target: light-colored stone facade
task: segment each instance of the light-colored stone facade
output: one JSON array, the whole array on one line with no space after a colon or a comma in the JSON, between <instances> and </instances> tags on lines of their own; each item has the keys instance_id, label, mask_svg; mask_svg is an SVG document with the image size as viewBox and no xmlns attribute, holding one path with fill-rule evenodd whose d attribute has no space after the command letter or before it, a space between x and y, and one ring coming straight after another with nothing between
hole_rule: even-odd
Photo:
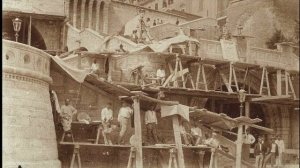
<instances>
[{"instance_id":1,"label":"light-colored stone facade","mask_svg":"<svg viewBox=\"0 0 300 168\"><path fill-rule=\"evenodd\" d=\"M20 165L23 167L42 168L56 168L60 167L60 162L58 158L56 138L51 107L50 102L49 85L53 80L49 77L50 73L50 58L48 54L34 48L19 43L4 41L2 57L3 63L3 75L2 79L3 83L3 99L4 103L2 108L3 112L3 166L9 168L14 168Z\"/></svg>"}]
</instances>

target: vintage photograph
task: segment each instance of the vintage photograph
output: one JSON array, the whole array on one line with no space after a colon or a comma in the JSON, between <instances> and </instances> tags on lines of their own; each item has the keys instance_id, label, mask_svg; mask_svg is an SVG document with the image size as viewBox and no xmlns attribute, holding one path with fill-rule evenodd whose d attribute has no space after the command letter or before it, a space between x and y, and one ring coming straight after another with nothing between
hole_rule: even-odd
<instances>
[{"instance_id":1,"label":"vintage photograph","mask_svg":"<svg viewBox=\"0 0 300 168\"><path fill-rule=\"evenodd\" d=\"M7 168L299 168L299 0L3 0L2 5L2 127L2 167Z\"/></svg>"}]
</instances>

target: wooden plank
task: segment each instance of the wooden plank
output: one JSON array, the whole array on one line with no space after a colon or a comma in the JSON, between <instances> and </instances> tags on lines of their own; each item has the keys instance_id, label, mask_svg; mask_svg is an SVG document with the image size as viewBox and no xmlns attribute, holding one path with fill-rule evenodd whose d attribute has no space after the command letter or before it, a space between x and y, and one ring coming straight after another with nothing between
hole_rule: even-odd
<instances>
[{"instance_id":1,"label":"wooden plank","mask_svg":"<svg viewBox=\"0 0 300 168\"><path fill-rule=\"evenodd\" d=\"M245 117L251 118L250 117L250 103L251 102L247 101L245 103ZM249 126L245 126L245 129L249 128L247 127Z\"/></svg>"},{"instance_id":2,"label":"wooden plank","mask_svg":"<svg viewBox=\"0 0 300 168\"><path fill-rule=\"evenodd\" d=\"M143 92L139 91L131 91L131 93L136 95L140 97L140 99L147 101L153 102L165 105L177 105L180 103L176 101L166 101L158 99L157 99L150 97L147 96L141 93Z\"/></svg>"},{"instance_id":3,"label":"wooden plank","mask_svg":"<svg viewBox=\"0 0 300 168\"><path fill-rule=\"evenodd\" d=\"M275 100L289 99L292 97L289 95L282 95L280 96L265 96L256 98L252 98L251 101L252 102L266 101Z\"/></svg>"},{"instance_id":4,"label":"wooden plank","mask_svg":"<svg viewBox=\"0 0 300 168\"><path fill-rule=\"evenodd\" d=\"M236 152L236 164L235 162L236 168L241 168L242 164L242 152L243 136L243 125L240 124L238 127L237 143Z\"/></svg>"},{"instance_id":5,"label":"wooden plank","mask_svg":"<svg viewBox=\"0 0 300 168\"><path fill-rule=\"evenodd\" d=\"M178 71L177 72L175 76L175 73L173 77L172 77L170 82L175 82L176 81L178 77L182 77L184 75L189 72L188 68L185 68L185 69Z\"/></svg>"},{"instance_id":6,"label":"wooden plank","mask_svg":"<svg viewBox=\"0 0 300 168\"><path fill-rule=\"evenodd\" d=\"M288 86L289 88L288 83L288 73L289 72L285 71L285 95L289 95L288 91L289 93L289 89Z\"/></svg>"},{"instance_id":7,"label":"wooden plank","mask_svg":"<svg viewBox=\"0 0 300 168\"><path fill-rule=\"evenodd\" d=\"M76 146L74 145L85 146L97 147L101 147L116 148L127 148L129 149L134 146L128 145L113 145L97 144L92 143L80 142L61 142L58 144L63 145L67 145Z\"/></svg>"},{"instance_id":8,"label":"wooden plank","mask_svg":"<svg viewBox=\"0 0 300 168\"><path fill-rule=\"evenodd\" d=\"M223 82L225 85L229 93L233 93L231 86L231 83L230 85L228 79L227 79L225 74L223 74L220 70L219 73Z\"/></svg>"},{"instance_id":9,"label":"wooden plank","mask_svg":"<svg viewBox=\"0 0 300 168\"><path fill-rule=\"evenodd\" d=\"M282 94L282 74L280 68L278 71L277 69L276 79L277 83L276 81L276 86L277 96L281 96Z\"/></svg>"},{"instance_id":10,"label":"wooden plank","mask_svg":"<svg viewBox=\"0 0 300 168\"><path fill-rule=\"evenodd\" d=\"M31 34L32 30L31 32L32 28L32 16L29 17L28 31L28 40L27 44L30 45L31 45Z\"/></svg>"},{"instance_id":11,"label":"wooden plank","mask_svg":"<svg viewBox=\"0 0 300 168\"><path fill-rule=\"evenodd\" d=\"M135 145L136 151L135 162L136 160L136 167L141 168L143 168L143 162L142 145L142 129L141 122L140 105L139 98L136 96L134 96L133 99L134 105L133 103L134 113L134 127L135 131L134 135L136 139Z\"/></svg>"},{"instance_id":12,"label":"wooden plank","mask_svg":"<svg viewBox=\"0 0 300 168\"><path fill-rule=\"evenodd\" d=\"M186 88L185 81L185 79L184 74L186 73L182 74L181 76L183 83L183 88ZM179 61L179 65L180 71L183 71L183 67L180 59ZM188 68L186 68L187 70L188 72Z\"/></svg>"},{"instance_id":13,"label":"wooden plank","mask_svg":"<svg viewBox=\"0 0 300 168\"><path fill-rule=\"evenodd\" d=\"M200 78L201 66L203 65L199 64L198 67L196 81L196 89L199 89L199 82Z\"/></svg>"},{"instance_id":14,"label":"wooden plank","mask_svg":"<svg viewBox=\"0 0 300 168\"><path fill-rule=\"evenodd\" d=\"M207 81L206 78L204 66L202 64L201 69L202 75L204 86L205 84L205 90L208 91Z\"/></svg>"},{"instance_id":15,"label":"wooden plank","mask_svg":"<svg viewBox=\"0 0 300 168\"><path fill-rule=\"evenodd\" d=\"M271 96L270 87L268 73L267 68L265 71L266 79L267 87L268 95Z\"/></svg>"},{"instance_id":16,"label":"wooden plank","mask_svg":"<svg viewBox=\"0 0 300 168\"><path fill-rule=\"evenodd\" d=\"M262 95L262 91L264 82L264 78L265 74L264 76L265 72L265 67L263 67L262 72L261 81L260 85L260 89L259 94Z\"/></svg>"},{"instance_id":17,"label":"wooden plank","mask_svg":"<svg viewBox=\"0 0 300 168\"><path fill-rule=\"evenodd\" d=\"M297 98L295 93L294 88L292 84L291 77L289 76L288 78L289 82L289 86L291 90L291 92L293 96L294 100L295 99Z\"/></svg>"},{"instance_id":18,"label":"wooden plank","mask_svg":"<svg viewBox=\"0 0 300 168\"><path fill-rule=\"evenodd\" d=\"M180 168L185 168L184 157L183 153L181 137L180 132L178 115L173 115L172 118L173 129L174 133L176 148L177 148L177 152L178 164Z\"/></svg>"}]
</instances>

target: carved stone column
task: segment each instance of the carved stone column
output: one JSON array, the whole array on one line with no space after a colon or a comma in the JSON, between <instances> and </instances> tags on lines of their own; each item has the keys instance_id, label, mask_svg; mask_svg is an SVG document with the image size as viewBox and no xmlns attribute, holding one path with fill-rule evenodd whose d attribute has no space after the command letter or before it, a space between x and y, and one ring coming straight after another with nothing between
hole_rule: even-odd
<instances>
[{"instance_id":1,"label":"carved stone column","mask_svg":"<svg viewBox=\"0 0 300 168\"><path fill-rule=\"evenodd\" d=\"M89 2L88 13L88 28L92 29L92 20L93 6L94 0L90 0Z\"/></svg>"},{"instance_id":2,"label":"carved stone column","mask_svg":"<svg viewBox=\"0 0 300 168\"><path fill-rule=\"evenodd\" d=\"M73 9L73 26L76 27L77 19L77 10L78 0L74 0Z\"/></svg>"},{"instance_id":3,"label":"carved stone column","mask_svg":"<svg viewBox=\"0 0 300 168\"><path fill-rule=\"evenodd\" d=\"M85 6L86 0L82 0L81 7L81 14L80 19L81 17L80 28L81 30L84 29L84 25L85 15Z\"/></svg>"},{"instance_id":4,"label":"carved stone column","mask_svg":"<svg viewBox=\"0 0 300 168\"><path fill-rule=\"evenodd\" d=\"M100 13L100 7L101 1L97 1L96 8L96 27L95 31L99 32L99 28L100 16L99 17Z\"/></svg>"}]
</instances>

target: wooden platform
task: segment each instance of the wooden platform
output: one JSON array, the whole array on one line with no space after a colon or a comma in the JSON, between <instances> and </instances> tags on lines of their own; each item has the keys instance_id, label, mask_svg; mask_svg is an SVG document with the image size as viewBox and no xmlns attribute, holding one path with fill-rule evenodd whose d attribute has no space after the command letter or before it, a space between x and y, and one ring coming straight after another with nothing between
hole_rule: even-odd
<instances>
[{"instance_id":1,"label":"wooden platform","mask_svg":"<svg viewBox=\"0 0 300 168\"><path fill-rule=\"evenodd\" d=\"M135 146L127 145L111 145L99 144L95 144L83 142L60 142L59 145L65 145L76 146L74 145L79 146L85 146L96 147L100 147L115 148L126 148L130 149L130 148Z\"/></svg>"}]
</instances>

